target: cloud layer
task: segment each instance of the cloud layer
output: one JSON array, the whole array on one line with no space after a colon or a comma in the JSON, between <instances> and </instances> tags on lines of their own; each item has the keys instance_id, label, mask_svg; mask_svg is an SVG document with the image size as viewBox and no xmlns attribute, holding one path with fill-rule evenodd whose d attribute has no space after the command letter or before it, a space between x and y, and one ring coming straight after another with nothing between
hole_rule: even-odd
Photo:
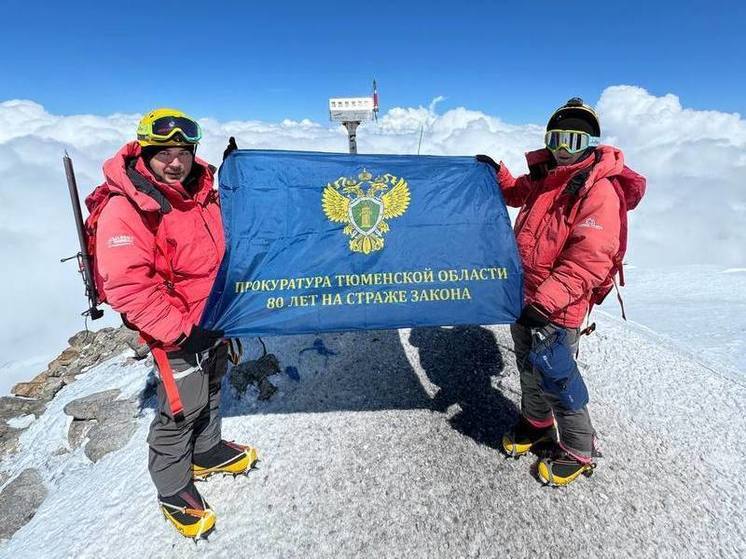
<instances>
[{"instance_id":1,"label":"cloud layer","mask_svg":"<svg viewBox=\"0 0 746 559\"><path fill-rule=\"evenodd\" d=\"M65 149L73 156L83 197L101 180L101 163L132 137L140 115L117 114L106 117L87 115L62 116L49 114L41 105L22 99L0 103L0 239L4 267L0 304L5 319L0 324L0 366L5 362L56 351L64 342L64 336L83 325L78 313L85 306L74 264L61 265L58 258L76 253L77 246L61 159ZM640 265L715 264L732 267L746 264L746 121L738 115L683 108L675 95L657 97L638 87L617 86L606 89L597 104L606 141L624 149L628 164L648 177L648 193L640 208L632 214L629 262ZM506 161L514 172L525 172L524 152L541 146L544 124L513 125L479 111L459 107L439 114L436 100L428 107L390 109L377 123L361 127L357 136L360 153L416 153L422 132L421 153L435 155L469 155L483 152ZM218 121L203 119L205 137L199 151L205 159L218 163L228 136L235 135L241 148L262 148L346 151L346 134L340 126L310 121Z\"/></svg>"}]
</instances>

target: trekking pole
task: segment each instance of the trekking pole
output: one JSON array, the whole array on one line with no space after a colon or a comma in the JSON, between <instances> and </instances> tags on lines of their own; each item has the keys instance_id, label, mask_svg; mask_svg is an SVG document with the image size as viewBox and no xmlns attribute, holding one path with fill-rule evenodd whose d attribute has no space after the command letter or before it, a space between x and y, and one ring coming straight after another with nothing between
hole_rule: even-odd
<instances>
[{"instance_id":1,"label":"trekking pole","mask_svg":"<svg viewBox=\"0 0 746 559\"><path fill-rule=\"evenodd\" d=\"M98 300L91 263L91 259L88 252L85 228L80 204L77 184L74 172L72 160L66 150L63 160L76 226L80 247L80 251L75 255L71 257L61 259L61 263L76 258L79 265L79 272L82 276L85 287L86 296L88 300L89 308L81 314L95 320L102 317L105 311L97 308Z\"/></svg>"}]
</instances>

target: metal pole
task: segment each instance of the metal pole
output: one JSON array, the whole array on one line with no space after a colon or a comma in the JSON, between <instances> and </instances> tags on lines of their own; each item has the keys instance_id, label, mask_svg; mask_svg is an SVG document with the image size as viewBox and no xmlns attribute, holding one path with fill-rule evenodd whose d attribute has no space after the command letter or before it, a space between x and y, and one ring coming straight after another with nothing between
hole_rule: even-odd
<instances>
[{"instance_id":1,"label":"metal pole","mask_svg":"<svg viewBox=\"0 0 746 559\"><path fill-rule=\"evenodd\" d=\"M356 130L360 123L360 121L346 121L342 123L348 131L349 143L349 150L350 154L357 154Z\"/></svg>"}]
</instances>

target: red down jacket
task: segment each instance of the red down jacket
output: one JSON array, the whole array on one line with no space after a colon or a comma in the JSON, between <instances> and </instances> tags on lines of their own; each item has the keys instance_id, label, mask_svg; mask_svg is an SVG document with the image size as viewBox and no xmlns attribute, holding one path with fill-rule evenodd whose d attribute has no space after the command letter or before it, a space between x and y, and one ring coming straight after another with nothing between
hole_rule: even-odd
<instances>
[{"instance_id":1,"label":"red down jacket","mask_svg":"<svg viewBox=\"0 0 746 559\"><path fill-rule=\"evenodd\" d=\"M195 159L192 176L196 176L194 195L190 196L181 184L169 185L157 180L140 157L140 145L136 142L130 142L104 164L105 184L114 195L109 198L98 220L96 239L97 270L101 275L107 302L143 334L169 349L173 349L173 342L183 334L189 334L193 325L199 322L224 252L224 239L218 196L213 187L213 169L199 158ZM162 214L159 202L145 192L153 185L171 205L171 211Z\"/></svg>"},{"instance_id":2,"label":"red down jacket","mask_svg":"<svg viewBox=\"0 0 746 559\"><path fill-rule=\"evenodd\" d=\"M622 152L614 147L602 145L596 148L595 154L571 166L556 167L546 172L543 178L534 181L529 174L515 179L502 161L498 177L505 201L509 206L522 207L515 222L515 235L524 270L524 296L526 304L534 303L548 311L552 322L570 328L580 327L587 313L594 288L599 288L607 281L620 247L620 231L622 224L620 213L620 198L609 178L616 177L631 180L644 191L644 178L625 167ZM551 156L547 149L526 154L530 166L542 159L546 160ZM572 180L584 174L588 177L584 180ZM572 193L571 183L577 190Z\"/></svg>"}]
</instances>

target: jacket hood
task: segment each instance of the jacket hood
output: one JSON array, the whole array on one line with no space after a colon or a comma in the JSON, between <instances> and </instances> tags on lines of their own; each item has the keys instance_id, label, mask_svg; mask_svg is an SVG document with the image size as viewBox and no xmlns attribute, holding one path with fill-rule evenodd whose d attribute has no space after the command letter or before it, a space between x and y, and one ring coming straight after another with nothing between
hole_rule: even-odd
<instances>
[{"instance_id":1,"label":"jacket hood","mask_svg":"<svg viewBox=\"0 0 746 559\"><path fill-rule=\"evenodd\" d=\"M638 204L645 192L645 178L625 165L623 152L618 148L607 145L598 145L589 156L573 165L557 167L553 166L554 160L550 151L545 148L526 153L526 158L530 169L537 169L543 167L545 176L552 179L552 184L570 182L577 177L581 180L575 193L580 196L601 179L614 179L619 182L625 195L625 199L628 209L632 209Z\"/></svg>"},{"instance_id":2,"label":"jacket hood","mask_svg":"<svg viewBox=\"0 0 746 559\"><path fill-rule=\"evenodd\" d=\"M158 180L148 168L141 156L141 148L137 140L124 145L115 155L104 163L103 168L106 183L110 191L126 196L139 208L145 212L169 211L171 205L182 204L189 200L204 204L212 190L214 170L207 162L195 156L192 174L196 174L198 185L194 195L190 196L182 184L168 184Z\"/></svg>"}]
</instances>

